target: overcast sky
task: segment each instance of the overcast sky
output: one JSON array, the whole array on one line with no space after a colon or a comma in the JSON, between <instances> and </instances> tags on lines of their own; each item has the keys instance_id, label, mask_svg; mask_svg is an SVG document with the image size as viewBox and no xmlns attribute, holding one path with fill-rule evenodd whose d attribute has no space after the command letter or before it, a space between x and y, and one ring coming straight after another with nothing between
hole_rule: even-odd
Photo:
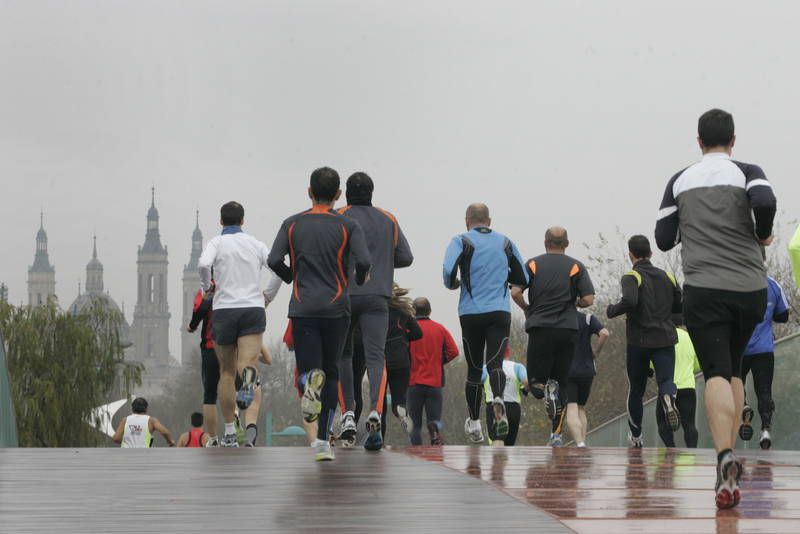
<instances>
[{"instance_id":1,"label":"overcast sky","mask_svg":"<svg viewBox=\"0 0 800 534\"><path fill-rule=\"evenodd\" d=\"M460 2L189 2L0 0L0 270L14 304L26 299L27 267L32 263L40 208L44 210L59 299L65 307L76 297L96 231L106 286L131 319L136 295L136 249L144 240L151 185L156 185L162 240L170 249L171 353L179 357L180 279L188 258L196 208L206 238L218 231L218 207L226 200L237 199L246 206L246 230L270 244L283 218L308 206L305 189L310 171L325 164L338 169L344 180L352 171L365 170L376 180L375 204L396 213L415 251L415 265L398 273L398 282L432 298L435 314L457 333L456 295L441 288L441 260L449 238L462 230L465 205L481 200L491 207L495 228L514 239L525 257L541 253L544 228L557 223L568 227L573 244L594 240L597 232L652 233L659 200L669 176L697 158L696 119L703 111L716 106L733 112L738 132L735 157L760 164L775 186L781 209L791 218L798 212L800 182L793 173L799 120L797 6L791 2ZM273 337L283 332L288 290L269 311Z\"/></svg>"}]
</instances>

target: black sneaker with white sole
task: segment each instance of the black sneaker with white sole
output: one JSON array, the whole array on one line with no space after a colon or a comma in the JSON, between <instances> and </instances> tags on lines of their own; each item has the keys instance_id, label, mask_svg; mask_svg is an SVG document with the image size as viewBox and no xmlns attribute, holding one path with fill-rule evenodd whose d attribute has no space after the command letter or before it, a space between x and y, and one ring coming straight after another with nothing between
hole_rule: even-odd
<instances>
[{"instance_id":1,"label":"black sneaker with white sole","mask_svg":"<svg viewBox=\"0 0 800 534\"><path fill-rule=\"evenodd\" d=\"M744 441L749 441L753 438L754 434L752 426L752 421L754 417L754 411L749 405L745 405L742 411L742 422L739 428L739 437Z\"/></svg>"},{"instance_id":2,"label":"black sneaker with white sole","mask_svg":"<svg viewBox=\"0 0 800 534\"><path fill-rule=\"evenodd\" d=\"M667 423L673 432L679 430L680 426L680 415L675 402L675 397L669 394L664 394L661 399L662 407Z\"/></svg>"},{"instance_id":3,"label":"black sneaker with white sole","mask_svg":"<svg viewBox=\"0 0 800 534\"><path fill-rule=\"evenodd\" d=\"M545 407L548 418L552 420L555 419L561 415L561 406L559 398L559 385L557 381L550 379L545 385L544 393Z\"/></svg>"}]
</instances>

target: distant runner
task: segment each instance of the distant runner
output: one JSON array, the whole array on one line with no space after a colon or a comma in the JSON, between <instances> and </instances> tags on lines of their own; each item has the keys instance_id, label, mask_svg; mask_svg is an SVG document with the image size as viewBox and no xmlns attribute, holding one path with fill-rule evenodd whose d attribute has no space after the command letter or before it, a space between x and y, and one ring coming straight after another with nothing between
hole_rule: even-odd
<instances>
[{"instance_id":1,"label":"distant runner","mask_svg":"<svg viewBox=\"0 0 800 534\"><path fill-rule=\"evenodd\" d=\"M494 434L494 419L493 396L486 367L484 369L482 378L486 395L486 416L489 436L492 441L507 446L515 446L521 419L521 402L523 394L527 395L528 389L527 371L525 366L510 359L510 350L507 345L502 368L506 376L503 398L509 425L508 433L504 438L500 438Z\"/></svg>"},{"instance_id":2,"label":"distant runner","mask_svg":"<svg viewBox=\"0 0 800 534\"><path fill-rule=\"evenodd\" d=\"M133 400L131 405L133 413L125 417L120 422L112 439L115 443L119 443L124 448L151 448L153 443L153 432L159 432L164 438L170 447L174 447L176 444L170 431L155 418L147 414L148 406L146 399L140 397Z\"/></svg>"},{"instance_id":3,"label":"distant runner","mask_svg":"<svg viewBox=\"0 0 800 534\"><path fill-rule=\"evenodd\" d=\"M182 434L179 438L177 447L182 447L193 448L206 447L210 437L203 431L203 413L196 412L191 415L191 423L192 427L190 431Z\"/></svg>"},{"instance_id":4,"label":"distant runner","mask_svg":"<svg viewBox=\"0 0 800 534\"><path fill-rule=\"evenodd\" d=\"M683 324L682 314L674 314L673 321L677 328L678 342L675 346L675 359L674 382L677 389L676 403L680 418L686 448L696 448L698 443L698 431L696 427L696 405L695 376L701 369L690 337ZM662 407L656 402L656 416L659 434L664 445L668 447L675 447L674 433L667 421Z\"/></svg>"}]
</instances>

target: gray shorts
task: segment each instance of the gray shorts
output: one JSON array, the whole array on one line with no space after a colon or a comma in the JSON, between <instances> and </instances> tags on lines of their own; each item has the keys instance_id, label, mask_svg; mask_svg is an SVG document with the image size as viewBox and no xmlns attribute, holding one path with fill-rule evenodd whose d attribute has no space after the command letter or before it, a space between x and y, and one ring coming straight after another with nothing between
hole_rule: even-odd
<instances>
[{"instance_id":1,"label":"gray shorts","mask_svg":"<svg viewBox=\"0 0 800 534\"><path fill-rule=\"evenodd\" d=\"M214 309L212 319L212 333L215 344L222 345L235 345L239 337L255 334L260 334L264 332L266 327L266 320L265 309L261 307L250 307L248 308L234 308Z\"/></svg>"}]
</instances>

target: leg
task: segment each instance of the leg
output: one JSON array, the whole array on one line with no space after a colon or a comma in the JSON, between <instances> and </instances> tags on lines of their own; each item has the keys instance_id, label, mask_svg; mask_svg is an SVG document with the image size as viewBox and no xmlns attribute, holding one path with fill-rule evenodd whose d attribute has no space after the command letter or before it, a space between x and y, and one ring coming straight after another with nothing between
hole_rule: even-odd
<instances>
[{"instance_id":1,"label":"leg","mask_svg":"<svg viewBox=\"0 0 800 534\"><path fill-rule=\"evenodd\" d=\"M760 415L762 430L770 430L773 412L775 407L772 395L772 385L774 373L774 353L768 353L751 357L754 387L758 401L758 411Z\"/></svg>"},{"instance_id":2,"label":"leg","mask_svg":"<svg viewBox=\"0 0 800 534\"><path fill-rule=\"evenodd\" d=\"M215 349L220 365L219 398L223 419L226 426L226 434L230 429L229 425L234 425L236 403L235 402L236 391L235 384L235 379L237 368L236 345L224 345L216 344Z\"/></svg>"},{"instance_id":3,"label":"leg","mask_svg":"<svg viewBox=\"0 0 800 534\"><path fill-rule=\"evenodd\" d=\"M717 453L733 449L735 442L734 433L738 428L738 419L742 408L737 409L732 378L732 360L730 352L731 325L727 323L708 324L701 328L689 328L689 332L702 366L706 378L705 401L705 408L709 426ZM740 389L742 383L740 377L735 379ZM743 405L743 388L740 393Z\"/></svg>"},{"instance_id":4,"label":"leg","mask_svg":"<svg viewBox=\"0 0 800 534\"><path fill-rule=\"evenodd\" d=\"M540 399L544 398L544 386L551 377L550 375L553 363L554 354L549 329L533 328L528 333L527 368L531 392L536 399Z\"/></svg>"},{"instance_id":5,"label":"leg","mask_svg":"<svg viewBox=\"0 0 800 534\"><path fill-rule=\"evenodd\" d=\"M495 420L493 407L490 403L485 406L485 411L487 427L487 434L493 445L498 439L495 430L494 426Z\"/></svg>"},{"instance_id":6,"label":"leg","mask_svg":"<svg viewBox=\"0 0 800 534\"><path fill-rule=\"evenodd\" d=\"M649 358L644 350L636 346L628 345L627 350L626 366L629 383L629 389L627 405L628 409L628 421L631 435L636 438L640 437L642 432L643 404L642 400L645 392L648 375L649 363Z\"/></svg>"},{"instance_id":7,"label":"leg","mask_svg":"<svg viewBox=\"0 0 800 534\"><path fill-rule=\"evenodd\" d=\"M354 349L352 360L353 388L355 401L354 402L354 418L357 423L363 410L363 380L366 373L366 363L363 345L356 343Z\"/></svg>"},{"instance_id":8,"label":"leg","mask_svg":"<svg viewBox=\"0 0 800 534\"><path fill-rule=\"evenodd\" d=\"M677 404L681 419L681 425L683 429L685 443L687 448L696 448L698 443L698 433L695 422L696 402L696 392L694 388L677 390Z\"/></svg>"},{"instance_id":9,"label":"leg","mask_svg":"<svg viewBox=\"0 0 800 534\"><path fill-rule=\"evenodd\" d=\"M583 423L581 419L579 405L575 402L570 401L567 406L566 414L567 426L574 441L578 444L585 442L585 432L583 428Z\"/></svg>"},{"instance_id":10,"label":"leg","mask_svg":"<svg viewBox=\"0 0 800 534\"><path fill-rule=\"evenodd\" d=\"M351 313L351 323L349 328L345 345L340 363L339 376L340 374L340 387L342 395L343 405L341 408L342 413L349 411L355 411L356 405L354 374L354 365L353 361L354 355L354 335L360 335L360 330L354 331L359 322L358 308L352 306Z\"/></svg>"},{"instance_id":11,"label":"leg","mask_svg":"<svg viewBox=\"0 0 800 534\"><path fill-rule=\"evenodd\" d=\"M246 367L251 367L257 370L257 365L261 351L263 334L259 333L239 337L237 343L238 353L237 372L241 372ZM246 427L257 424L261 400L260 390L256 388L253 400L249 407L245 411L243 419Z\"/></svg>"},{"instance_id":12,"label":"leg","mask_svg":"<svg viewBox=\"0 0 800 534\"><path fill-rule=\"evenodd\" d=\"M218 434L217 409L218 386L220 379L220 370L219 361L213 349L201 348L202 363L201 372L203 387L203 394L204 398L203 402L204 430L211 438L216 438Z\"/></svg>"},{"instance_id":13,"label":"leg","mask_svg":"<svg viewBox=\"0 0 800 534\"><path fill-rule=\"evenodd\" d=\"M360 321L367 373L370 386L370 410L383 412L383 397L385 393L386 380L385 365L385 354L386 336L388 325L388 305L386 297L374 296L358 298L363 299L369 299L368 307L361 312Z\"/></svg>"},{"instance_id":14,"label":"leg","mask_svg":"<svg viewBox=\"0 0 800 534\"><path fill-rule=\"evenodd\" d=\"M521 407L519 403L506 403L506 412L509 422L509 429L507 437L505 439L505 446L514 446L517 438L521 417Z\"/></svg>"},{"instance_id":15,"label":"leg","mask_svg":"<svg viewBox=\"0 0 800 534\"><path fill-rule=\"evenodd\" d=\"M443 388L430 387L426 387L425 408L426 418L428 425L435 424L441 437L442 431L442 420L443 394Z\"/></svg>"},{"instance_id":16,"label":"leg","mask_svg":"<svg viewBox=\"0 0 800 534\"><path fill-rule=\"evenodd\" d=\"M422 427L422 415L424 399L422 388L423 386L409 386L407 394L407 406L409 415L413 426L410 435L411 445L422 445L422 439L421 435Z\"/></svg>"},{"instance_id":17,"label":"leg","mask_svg":"<svg viewBox=\"0 0 800 534\"><path fill-rule=\"evenodd\" d=\"M582 427L584 430L584 437L586 436L585 435L588 431L588 421L586 411L584 406L579 405L579 413L581 421Z\"/></svg>"},{"instance_id":18,"label":"leg","mask_svg":"<svg viewBox=\"0 0 800 534\"><path fill-rule=\"evenodd\" d=\"M465 388L465 396L470 419L474 420L480 420L480 413L482 385L481 380L485 345L486 341L484 319L484 315L465 315L460 318L462 330L462 338L465 358L468 367Z\"/></svg>"},{"instance_id":19,"label":"leg","mask_svg":"<svg viewBox=\"0 0 800 534\"><path fill-rule=\"evenodd\" d=\"M311 371L322 370L323 341L320 320L312 318L292 318L294 340L295 344L295 356L298 375L297 383L301 396L301 405L304 419L308 422L315 422L316 420L306 412L308 399L304 395Z\"/></svg>"},{"instance_id":20,"label":"leg","mask_svg":"<svg viewBox=\"0 0 800 534\"><path fill-rule=\"evenodd\" d=\"M745 399L744 383L741 378L742 374L742 368L743 354L755 328L762 319L766 308L766 292L764 292L764 304L760 311L753 312L753 308L759 309L759 302L753 303L739 319L732 329L730 338L729 351L731 359L731 385L733 393L735 414L734 427L731 432L733 446L735 446L738 435L738 421L744 409Z\"/></svg>"},{"instance_id":21,"label":"leg","mask_svg":"<svg viewBox=\"0 0 800 534\"><path fill-rule=\"evenodd\" d=\"M676 407L675 397L678 390L674 384L675 352L674 346L650 349L650 358L652 362L658 387L658 396L656 404L657 420L659 424L659 433L666 446L674 448L674 433L680 426L679 412Z\"/></svg>"},{"instance_id":22,"label":"leg","mask_svg":"<svg viewBox=\"0 0 800 534\"><path fill-rule=\"evenodd\" d=\"M674 433L668 422L659 398L655 404L655 413L659 435L664 445L671 448L675 447Z\"/></svg>"},{"instance_id":23,"label":"leg","mask_svg":"<svg viewBox=\"0 0 800 534\"><path fill-rule=\"evenodd\" d=\"M557 381L559 389L557 416L553 426L553 433L560 434L566 418L566 407L568 400L568 379L573 355L575 351L575 344L577 335L576 331L564 329L553 330L554 342L555 344L552 364L551 377ZM579 384L579 389L584 389L583 384Z\"/></svg>"},{"instance_id":24,"label":"leg","mask_svg":"<svg viewBox=\"0 0 800 534\"><path fill-rule=\"evenodd\" d=\"M510 313L501 312L491 313L491 318L485 330L486 352L486 365L493 397L502 399L505 386L506 377L502 368L505 351L509 342L511 317Z\"/></svg>"},{"instance_id":25,"label":"leg","mask_svg":"<svg viewBox=\"0 0 800 534\"><path fill-rule=\"evenodd\" d=\"M349 329L349 317L331 319L320 319L322 347L322 369L325 373L326 379L321 393L322 410L318 423L317 439L327 441L332 429L338 398L339 376L338 378L339 363Z\"/></svg>"}]
</instances>

